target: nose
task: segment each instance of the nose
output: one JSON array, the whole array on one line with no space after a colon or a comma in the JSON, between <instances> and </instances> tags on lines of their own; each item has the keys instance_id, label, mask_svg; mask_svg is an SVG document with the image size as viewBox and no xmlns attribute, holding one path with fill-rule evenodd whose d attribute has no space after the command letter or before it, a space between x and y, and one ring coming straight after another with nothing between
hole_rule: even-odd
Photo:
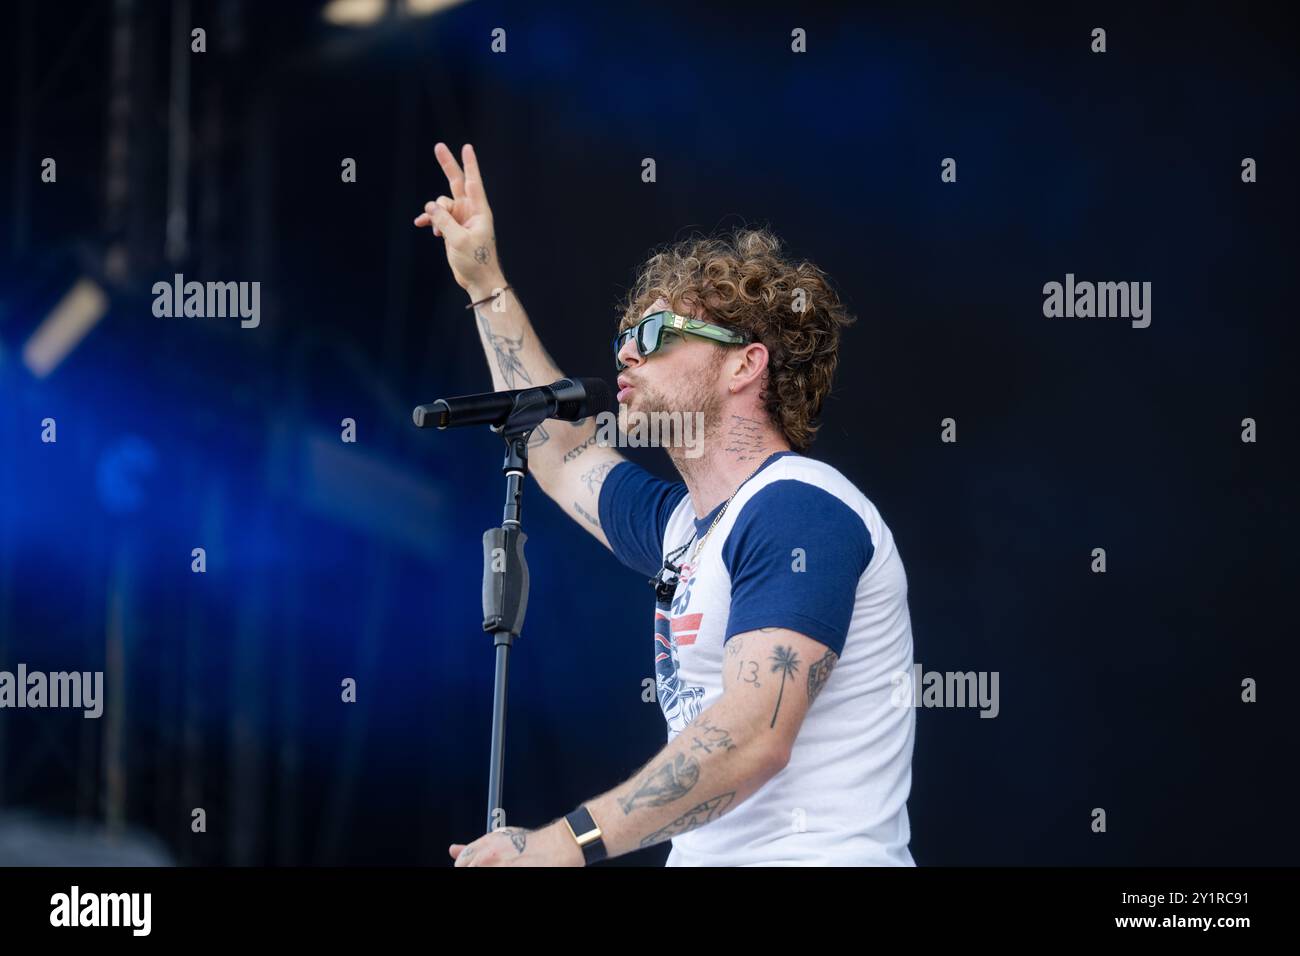
<instances>
[{"instance_id":1,"label":"nose","mask_svg":"<svg viewBox=\"0 0 1300 956\"><path fill-rule=\"evenodd\" d=\"M644 357L640 355L633 337L629 337L623 344L618 353L619 360L625 365L629 367L633 367L637 366L645 361Z\"/></svg>"}]
</instances>

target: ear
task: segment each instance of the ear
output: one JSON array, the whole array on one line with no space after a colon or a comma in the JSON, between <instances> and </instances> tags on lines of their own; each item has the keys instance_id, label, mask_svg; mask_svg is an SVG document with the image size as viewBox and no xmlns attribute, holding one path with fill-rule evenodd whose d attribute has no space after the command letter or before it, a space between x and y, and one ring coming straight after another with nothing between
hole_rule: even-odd
<instances>
[{"instance_id":1,"label":"ear","mask_svg":"<svg viewBox=\"0 0 1300 956\"><path fill-rule=\"evenodd\" d=\"M767 370L770 357L766 346L757 341L732 350L729 365L731 369L729 376L729 392L737 393L755 381L761 382Z\"/></svg>"}]
</instances>

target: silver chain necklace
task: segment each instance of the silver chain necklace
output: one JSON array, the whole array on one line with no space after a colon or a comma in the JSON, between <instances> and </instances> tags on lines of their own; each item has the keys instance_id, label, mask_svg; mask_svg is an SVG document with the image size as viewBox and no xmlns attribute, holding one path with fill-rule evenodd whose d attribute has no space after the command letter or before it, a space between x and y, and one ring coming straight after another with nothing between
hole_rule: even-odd
<instances>
[{"instance_id":1,"label":"silver chain necklace","mask_svg":"<svg viewBox=\"0 0 1300 956\"><path fill-rule=\"evenodd\" d=\"M695 561L703 547L705 541L711 532L718 524L727 510L729 505L739 491L763 466L767 459L765 458L737 487L728 498L717 515L704 534L698 541L691 554L690 562L694 567Z\"/></svg>"},{"instance_id":2,"label":"silver chain necklace","mask_svg":"<svg viewBox=\"0 0 1300 956\"><path fill-rule=\"evenodd\" d=\"M657 604L666 609L672 601L679 581L682 568L687 562L674 564L678 557L689 549L694 538L694 533L692 538L665 557L662 568L648 583L655 589ZM689 562L693 566L706 539L722 518L731 502L744 484L753 478L771 456L769 454L732 493L722 507L717 516L700 539L690 557Z\"/></svg>"}]
</instances>

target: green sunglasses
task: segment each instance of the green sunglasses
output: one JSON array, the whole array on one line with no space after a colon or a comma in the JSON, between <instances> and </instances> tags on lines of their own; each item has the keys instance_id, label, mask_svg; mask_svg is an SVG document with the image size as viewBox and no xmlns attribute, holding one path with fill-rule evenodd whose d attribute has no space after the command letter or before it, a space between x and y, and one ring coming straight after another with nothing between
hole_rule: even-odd
<instances>
[{"instance_id":1,"label":"green sunglasses","mask_svg":"<svg viewBox=\"0 0 1300 956\"><path fill-rule=\"evenodd\" d=\"M648 315L634 326L617 334L612 343L617 371L621 371L627 366L619 358L620 352L629 339L635 342L638 353L644 357L656 352L662 345L665 333L695 336L708 339L721 344L737 345L750 343L750 338L746 334L665 310Z\"/></svg>"}]
</instances>

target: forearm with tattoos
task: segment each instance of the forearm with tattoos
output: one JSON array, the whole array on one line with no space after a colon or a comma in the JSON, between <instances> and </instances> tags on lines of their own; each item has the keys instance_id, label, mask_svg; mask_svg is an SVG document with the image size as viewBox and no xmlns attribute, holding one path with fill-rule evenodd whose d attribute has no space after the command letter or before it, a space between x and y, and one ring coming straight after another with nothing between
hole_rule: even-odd
<instances>
[{"instance_id":1,"label":"forearm with tattoos","mask_svg":"<svg viewBox=\"0 0 1300 956\"><path fill-rule=\"evenodd\" d=\"M493 300L474 307L482 344L488 358L495 390L514 390L549 383L564 376L537 338L522 305L511 289L502 292ZM495 293L507 285L503 277L489 285L471 287L470 294L477 301ZM538 425L529 442L530 456L550 439L546 425ZM479 247L474 256L489 255L485 247Z\"/></svg>"},{"instance_id":2,"label":"forearm with tattoos","mask_svg":"<svg viewBox=\"0 0 1300 956\"><path fill-rule=\"evenodd\" d=\"M598 519L599 490L607 473L623 458L613 449L599 446L595 417L572 423L549 421L535 429L529 443L529 470L545 492L603 543L608 544ZM491 301L474 306L477 327L496 390L518 389L548 384L565 376L540 341L514 290L508 289ZM492 279L472 284L467 290L474 302L484 299L508 285L499 272ZM482 246L490 261L493 251Z\"/></svg>"},{"instance_id":3,"label":"forearm with tattoos","mask_svg":"<svg viewBox=\"0 0 1300 956\"><path fill-rule=\"evenodd\" d=\"M781 769L784 762L766 729L755 724L752 711L738 707L734 698L725 695L695 718L679 735L625 783L585 803L602 830L607 852L612 856L651 846L716 820L749 797Z\"/></svg>"},{"instance_id":4,"label":"forearm with tattoos","mask_svg":"<svg viewBox=\"0 0 1300 956\"><path fill-rule=\"evenodd\" d=\"M565 376L538 338L515 290L511 288L500 293L495 299L475 306L474 312L482 346L488 361L495 390L513 390L551 383ZM568 459L556 457L568 454L575 444L594 438L594 424L589 420L580 424L562 426L558 423L549 423L536 428L530 441L530 466L540 480L548 470ZM508 283L498 272L493 278L473 285L467 290L472 300L477 302L505 288ZM561 447L542 448L556 434L562 434ZM494 253L481 246L474 256L491 257Z\"/></svg>"},{"instance_id":5,"label":"forearm with tattoos","mask_svg":"<svg viewBox=\"0 0 1300 956\"><path fill-rule=\"evenodd\" d=\"M608 854L614 856L659 843L708 824L733 811L787 765L804 718L831 677L839 656L822 643L785 627L766 626L728 638L722 666L723 694L624 784L584 803L601 829Z\"/></svg>"}]
</instances>

